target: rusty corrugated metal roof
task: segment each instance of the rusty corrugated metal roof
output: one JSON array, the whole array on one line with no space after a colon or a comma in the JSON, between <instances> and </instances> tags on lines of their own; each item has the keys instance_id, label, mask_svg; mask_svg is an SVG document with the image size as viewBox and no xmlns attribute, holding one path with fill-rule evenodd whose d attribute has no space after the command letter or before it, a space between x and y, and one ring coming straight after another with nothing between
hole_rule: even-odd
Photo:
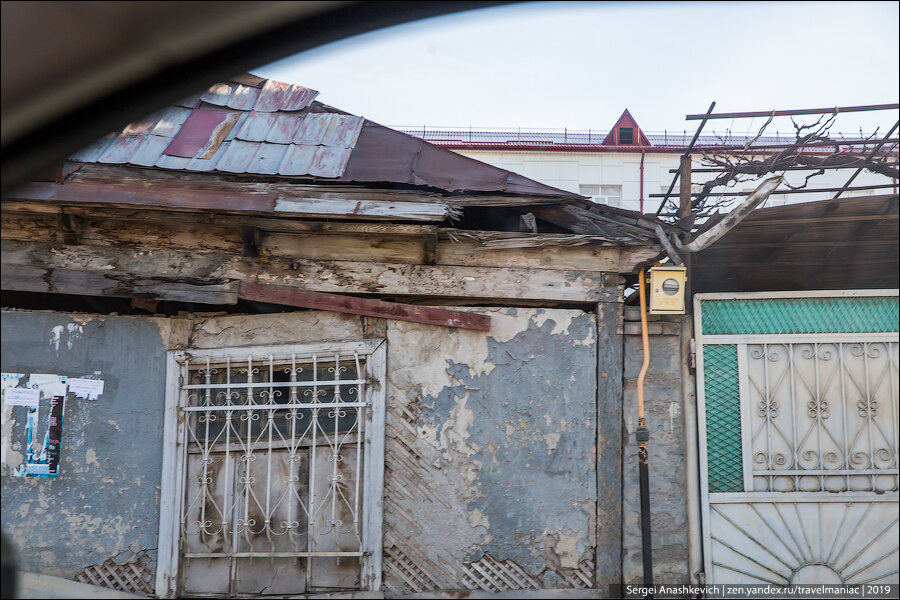
<instances>
[{"instance_id":1,"label":"rusty corrugated metal roof","mask_svg":"<svg viewBox=\"0 0 900 600\"><path fill-rule=\"evenodd\" d=\"M100 140L71 156L77 161L194 171L215 171L227 173L338 178L343 173L364 122L363 118L336 112L317 112L322 105L312 106L318 92L304 87L263 79L258 86L232 82L215 85L205 92L179 102Z\"/></svg>"},{"instance_id":2,"label":"rusty corrugated metal roof","mask_svg":"<svg viewBox=\"0 0 900 600\"><path fill-rule=\"evenodd\" d=\"M183 100L101 139L71 156L75 161L201 172L315 178L361 183L395 183L432 187L448 192L477 192L579 198L576 194L557 189L430 144L412 136L379 125L314 101L318 92L304 87L251 76L241 76Z\"/></svg>"}]
</instances>

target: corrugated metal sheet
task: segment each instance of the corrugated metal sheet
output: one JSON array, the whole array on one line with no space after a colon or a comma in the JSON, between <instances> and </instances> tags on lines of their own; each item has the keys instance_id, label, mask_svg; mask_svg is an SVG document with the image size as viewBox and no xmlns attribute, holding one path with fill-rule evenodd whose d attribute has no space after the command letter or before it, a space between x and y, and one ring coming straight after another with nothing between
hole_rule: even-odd
<instances>
[{"instance_id":1,"label":"corrugated metal sheet","mask_svg":"<svg viewBox=\"0 0 900 600\"><path fill-rule=\"evenodd\" d=\"M337 113L312 111L312 104L318 92L305 87L267 80L256 86L234 81L214 85L205 92L194 96L127 126L119 133L107 136L72 156L73 160L181 170L296 176L308 175L326 178L340 178L364 123L364 118Z\"/></svg>"},{"instance_id":2,"label":"corrugated metal sheet","mask_svg":"<svg viewBox=\"0 0 900 600\"><path fill-rule=\"evenodd\" d=\"M317 92L304 87L243 75L232 81L221 83L109 135L73 155L72 160L186 171L294 177L317 177L362 184L386 182L426 186L449 192L500 193L547 196L580 199L578 195L557 189L430 144L411 136L314 102Z\"/></svg>"}]
</instances>

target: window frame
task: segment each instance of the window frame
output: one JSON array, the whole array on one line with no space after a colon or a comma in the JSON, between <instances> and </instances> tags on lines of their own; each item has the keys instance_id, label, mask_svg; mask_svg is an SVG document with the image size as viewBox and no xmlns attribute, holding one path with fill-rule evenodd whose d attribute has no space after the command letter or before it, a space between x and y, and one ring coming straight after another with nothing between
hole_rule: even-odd
<instances>
[{"instance_id":1,"label":"window frame","mask_svg":"<svg viewBox=\"0 0 900 600\"><path fill-rule=\"evenodd\" d=\"M356 352L365 357L365 377L373 382L365 387L365 398L370 407L366 412L369 418L365 428L362 504L362 556L359 592L378 592L382 583L382 524L383 502L386 369L386 342L383 338L366 340L245 346L231 346L208 349L173 350L167 352L162 472L160 492L159 536L155 596L163 598L177 598L181 567L180 546L180 517L184 495L185 474L184 469L186 419L179 419L186 360L220 357L231 352L240 356L261 355L348 353Z\"/></svg>"}]
</instances>

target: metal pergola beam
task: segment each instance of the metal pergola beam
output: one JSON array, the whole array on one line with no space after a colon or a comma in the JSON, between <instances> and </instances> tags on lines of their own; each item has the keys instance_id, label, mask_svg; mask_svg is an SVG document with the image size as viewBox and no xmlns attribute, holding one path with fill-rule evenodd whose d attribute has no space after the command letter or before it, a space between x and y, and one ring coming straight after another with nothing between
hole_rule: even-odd
<instances>
[{"instance_id":1,"label":"metal pergola beam","mask_svg":"<svg viewBox=\"0 0 900 600\"><path fill-rule=\"evenodd\" d=\"M809 188L778 190L771 192L771 194L813 193L822 192L835 192L844 188L818 188L817 189ZM896 187L896 184L886 184L850 187L845 189L848 191L865 190L891 188ZM706 196L747 196L754 192L738 191L733 192L718 192L706 194ZM665 194L649 194L649 197L663 197ZM702 192L694 192L691 196L699 196Z\"/></svg>"},{"instance_id":2,"label":"metal pergola beam","mask_svg":"<svg viewBox=\"0 0 900 600\"><path fill-rule=\"evenodd\" d=\"M682 165L680 164L665 196L665 198L656 212L656 215L659 215L662 209L666 204L681 173ZM703 119L696 131L690 143L682 155L684 157L689 156L702 130L706 123L706 119ZM706 114L707 116L711 114L716 104L714 100L710 105Z\"/></svg>"},{"instance_id":3,"label":"metal pergola beam","mask_svg":"<svg viewBox=\"0 0 900 600\"><path fill-rule=\"evenodd\" d=\"M785 116L807 115L814 114L835 114L851 112L858 112L884 110L895 110L900 108L900 104L882 104L878 105L871 105L806 109L739 112L711 114L691 114L686 116L686 120L728 119Z\"/></svg>"}]
</instances>

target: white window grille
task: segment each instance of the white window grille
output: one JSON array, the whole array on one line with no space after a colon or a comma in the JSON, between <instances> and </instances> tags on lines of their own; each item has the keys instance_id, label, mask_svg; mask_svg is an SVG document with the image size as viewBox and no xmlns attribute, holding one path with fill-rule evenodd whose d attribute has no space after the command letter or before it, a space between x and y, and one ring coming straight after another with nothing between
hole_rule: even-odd
<instances>
[{"instance_id":1,"label":"white window grille","mask_svg":"<svg viewBox=\"0 0 900 600\"><path fill-rule=\"evenodd\" d=\"M170 389L163 484L164 498L172 498L161 507L160 557L156 591L162 596L261 596L349 590L378 590L380 582L384 415L384 348L382 340L286 347L262 347L180 352L170 354Z\"/></svg>"},{"instance_id":2,"label":"white window grille","mask_svg":"<svg viewBox=\"0 0 900 600\"><path fill-rule=\"evenodd\" d=\"M898 437L898 343L864 338L858 341L748 344L745 349L747 374L744 407L749 437L746 441L751 459L752 490L759 492L791 492L896 491L898 487L897 441Z\"/></svg>"}]
</instances>

